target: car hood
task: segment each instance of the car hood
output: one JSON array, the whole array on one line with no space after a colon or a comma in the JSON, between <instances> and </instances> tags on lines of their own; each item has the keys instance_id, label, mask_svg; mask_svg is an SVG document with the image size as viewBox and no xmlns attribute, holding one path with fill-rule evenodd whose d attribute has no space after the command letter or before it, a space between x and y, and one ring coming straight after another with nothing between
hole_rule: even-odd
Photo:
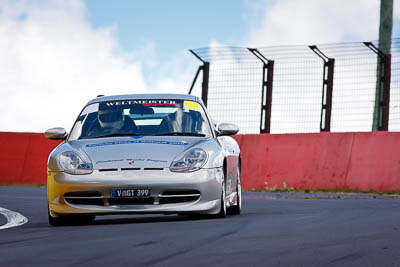
<instances>
[{"instance_id":1,"label":"car hood","mask_svg":"<svg viewBox=\"0 0 400 267\"><path fill-rule=\"evenodd\" d=\"M92 162L94 169L127 168L168 168L173 160L180 154L192 147L210 139L201 137L164 136L134 136L132 137L120 137L104 138L85 140L80 140L68 142L72 147L79 151L83 152L89 157Z\"/></svg>"}]
</instances>

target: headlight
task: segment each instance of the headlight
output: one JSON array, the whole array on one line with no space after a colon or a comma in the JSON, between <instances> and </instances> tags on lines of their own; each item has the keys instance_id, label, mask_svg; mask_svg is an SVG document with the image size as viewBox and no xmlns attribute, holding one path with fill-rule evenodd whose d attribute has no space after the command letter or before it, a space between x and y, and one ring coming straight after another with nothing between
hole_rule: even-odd
<instances>
[{"instance_id":1,"label":"headlight","mask_svg":"<svg viewBox=\"0 0 400 267\"><path fill-rule=\"evenodd\" d=\"M202 149L198 148L194 148L194 149L189 150L183 157L178 160L173 161L170 167L170 170L174 172L190 172L198 170L202 167L203 167L207 160L207 153Z\"/></svg>"},{"instance_id":2,"label":"headlight","mask_svg":"<svg viewBox=\"0 0 400 267\"><path fill-rule=\"evenodd\" d=\"M83 160L82 157L78 153L71 151L67 151L62 153L58 156L58 158L59 164L63 171L70 174L88 174L92 173L93 169L92 164L89 159Z\"/></svg>"}]
</instances>

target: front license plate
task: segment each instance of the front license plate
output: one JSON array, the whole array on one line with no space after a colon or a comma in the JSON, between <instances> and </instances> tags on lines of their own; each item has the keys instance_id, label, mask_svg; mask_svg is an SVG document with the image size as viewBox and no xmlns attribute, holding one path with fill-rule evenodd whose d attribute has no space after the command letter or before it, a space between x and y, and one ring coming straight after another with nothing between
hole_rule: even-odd
<instances>
[{"instance_id":1,"label":"front license plate","mask_svg":"<svg viewBox=\"0 0 400 267\"><path fill-rule=\"evenodd\" d=\"M130 188L132 189L112 189L112 197L115 198L145 198L150 197L150 190L141 188L142 189L134 189Z\"/></svg>"}]
</instances>

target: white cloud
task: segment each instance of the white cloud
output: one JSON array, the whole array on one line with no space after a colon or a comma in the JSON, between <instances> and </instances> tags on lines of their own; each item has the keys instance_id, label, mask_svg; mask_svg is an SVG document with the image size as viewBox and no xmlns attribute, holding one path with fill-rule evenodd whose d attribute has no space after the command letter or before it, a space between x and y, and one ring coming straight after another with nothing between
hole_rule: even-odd
<instances>
[{"instance_id":1,"label":"white cloud","mask_svg":"<svg viewBox=\"0 0 400 267\"><path fill-rule=\"evenodd\" d=\"M186 50L182 50L167 58L166 62L154 66L153 70L149 75L149 77L151 88L155 88L161 92L166 93L174 92L186 94L189 90L190 86L195 74L197 66L202 63ZM199 84L199 80L196 84L197 87Z\"/></svg>"},{"instance_id":2,"label":"white cloud","mask_svg":"<svg viewBox=\"0 0 400 267\"><path fill-rule=\"evenodd\" d=\"M55 126L70 128L77 115L87 101L99 94L118 94L147 92L148 86L143 77L141 62L134 53L123 53L119 46L114 27L94 29L87 21L85 7L81 1L49 1L4 1L0 2L0 75L0 97L2 101L0 108L0 131L31 131L42 132L47 128Z\"/></svg>"},{"instance_id":3,"label":"white cloud","mask_svg":"<svg viewBox=\"0 0 400 267\"><path fill-rule=\"evenodd\" d=\"M276 0L274 1L264 1L264 5L252 6L252 2L247 2L253 14L246 17L249 24L249 33L244 41L245 45L254 46L287 45L298 44L312 44L351 41L377 40L378 36L380 2L376 0L328 0L324 1L318 0ZM399 12L394 11L394 17L398 18Z\"/></svg>"},{"instance_id":4,"label":"white cloud","mask_svg":"<svg viewBox=\"0 0 400 267\"><path fill-rule=\"evenodd\" d=\"M0 106L0 131L27 131L42 132L50 127L61 126L70 129L76 117L87 101L101 94L109 95L118 94L169 92L186 93L197 66L191 55L186 51L172 55L169 62L160 64L156 51L156 44L151 40L145 40L139 49L127 52L120 48L116 24L107 27L95 28L90 25L87 16L88 12L82 0L72 0L68 1L54 0L32 1L28 0L10 1L0 1L0 81L0 98L3 102ZM145 75L146 69L150 74Z\"/></svg>"}]
</instances>

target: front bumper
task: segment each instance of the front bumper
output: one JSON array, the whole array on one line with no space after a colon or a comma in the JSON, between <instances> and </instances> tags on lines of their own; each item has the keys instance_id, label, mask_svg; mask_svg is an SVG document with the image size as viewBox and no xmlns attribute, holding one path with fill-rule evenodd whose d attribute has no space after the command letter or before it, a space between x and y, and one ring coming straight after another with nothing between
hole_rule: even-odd
<instances>
[{"instance_id":1,"label":"front bumper","mask_svg":"<svg viewBox=\"0 0 400 267\"><path fill-rule=\"evenodd\" d=\"M159 213L168 214L177 213L181 214L190 213L215 214L219 212L223 177L223 168L203 169L188 173L177 173L165 168L161 170L137 170L100 172L96 170L88 175L72 175L62 172L56 172L48 171L48 181L47 186L49 207L51 215L55 217L70 214L93 214L98 215L132 213L144 214L149 213ZM111 191L116 188L145 188L151 191L150 199L145 199L133 204L130 198L127 202L113 200ZM77 201L77 195L87 194L88 201ZM175 194L172 199L166 192L178 192L173 194L183 193L182 198ZM72 194L76 196L73 198L67 197ZM187 192L192 193L190 198Z\"/></svg>"}]
</instances>

